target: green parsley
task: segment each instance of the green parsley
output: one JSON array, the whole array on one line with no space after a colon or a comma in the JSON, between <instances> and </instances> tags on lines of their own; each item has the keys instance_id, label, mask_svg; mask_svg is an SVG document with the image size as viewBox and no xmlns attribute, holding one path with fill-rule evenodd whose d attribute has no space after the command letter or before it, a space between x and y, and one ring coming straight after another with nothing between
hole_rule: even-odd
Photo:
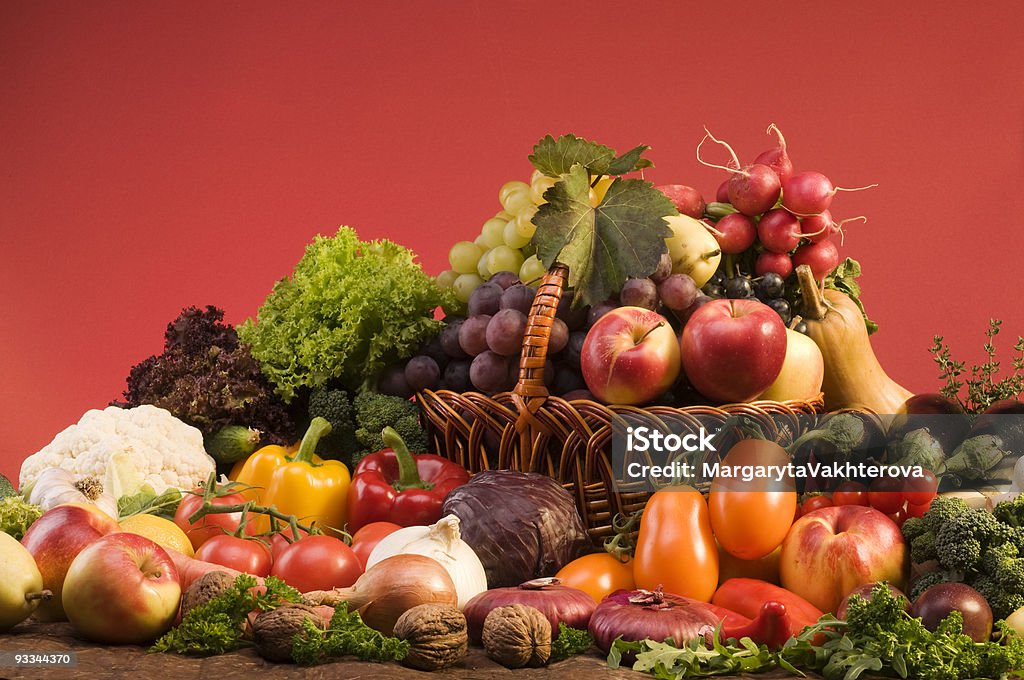
<instances>
[{"instance_id":1,"label":"green parsley","mask_svg":"<svg viewBox=\"0 0 1024 680\"><path fill-rule=\"evenodd\" d=\"M197 656L221 655L247 645L243 638L243 624L251 610L268 611L288 602L300 602L301 594L276 577L265 577L262 591L252 591L257 585L256 577L246 574L240 574L230 589L189 611L178 626L174 627L164 635L150 648L150 652L161 652Z\"/></svg>"},{"instance_id":2,"label":"green parsley","mask_svg":"<svg viewBox=\"0 0 1024 680\"><path fill-rule=\"evenodd\" d=\"M559 626L558 637L552 641L551 648L550 663L561 661L588 651L594 645L594 638L588 631L571 628L560 622Z\"/></svg>"},{"instance_id":3,"label":"green parsley","mask_svg":"<svg viewBox=\"0 0 1024 680\"><path fill-rule=\"evenodd\" d=\"M358 612L348 612L346 603L337 606L327 629L322 630L309 620L303 621L303 630L293 639L292 658L300 665L314 665L327 662L338 657L351 655L361 660L378 662L391 661L401 661L408 654L410 646L408 642L384 635L366 625Z\"/></svg>"}]
</instances>

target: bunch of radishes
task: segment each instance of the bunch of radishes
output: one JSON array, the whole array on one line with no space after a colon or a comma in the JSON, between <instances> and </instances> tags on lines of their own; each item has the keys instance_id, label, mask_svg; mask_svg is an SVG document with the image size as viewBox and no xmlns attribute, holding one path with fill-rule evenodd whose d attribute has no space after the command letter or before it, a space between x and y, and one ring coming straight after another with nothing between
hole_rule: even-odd
<instances>
[{"instance_id":1,"label":"bunch of radishes","mask_svg":"<svg viewBox=\"0 0 1024 680\"><path fill-rule=\"evenodd\" d=\"M668 185L660 188L675 202L680 212L705 221L718 242L723 255L724 277L733 277L743 273L759 276L774 272L785 280L799 264L808 264L817 279L822 279L840 263L839 249L831 236L842 233L843 224L865 217L857 217L836 222L828 209L837 191L852 191L867 188L847 189L834 186L828 177L817 171L794 172L783 135L776 125L771 124L767 133L777 135L778 145L762 153L749 165L742 165L731 147L707 131L697 148L697 158L702 164L724 170L731 175L717 189L716 202L705 205L698 192L682 185ZM718 165L705 161L701 156L701 147L709 140L721 145L729 152L731 159L727 165ZM753 255L752 272L737 271L741 255Z\"/></svg>"}]
</instances>

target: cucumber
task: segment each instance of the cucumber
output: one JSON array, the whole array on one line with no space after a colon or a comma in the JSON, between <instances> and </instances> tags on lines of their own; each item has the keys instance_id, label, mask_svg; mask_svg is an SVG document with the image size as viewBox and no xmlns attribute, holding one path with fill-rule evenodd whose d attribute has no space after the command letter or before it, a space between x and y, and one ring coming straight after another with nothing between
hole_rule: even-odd
<instances>
[{"instance_id":1,"label":"cucumber","mask_svg":"<svg viewBox=\"0 0 1024 680\"><path fill-rule=\"evenodd\" d=\"M223 428L216 433L204 439L204 446L208 453L220 464L233 463L249 456L258 448L261 436L260 431L249 427L238 425L231 425Z\"/></svg>"}]
</instances>

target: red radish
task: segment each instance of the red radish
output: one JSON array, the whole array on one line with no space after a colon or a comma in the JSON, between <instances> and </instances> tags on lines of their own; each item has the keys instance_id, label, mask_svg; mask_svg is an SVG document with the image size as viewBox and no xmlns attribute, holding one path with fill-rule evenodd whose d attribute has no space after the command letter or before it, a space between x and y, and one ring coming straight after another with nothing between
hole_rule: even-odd
<instances>
[{"instance_id":1,"label":"red radish","mask_svg":"<svg viewBox=\"0 0 1024 680\"><path fill-rule=\"evenodd\" d=\"M732 213L721 218L714 226L708 228L716 239L722 252L726 254L736 254L744 252L753 244L757 237L757 228L749 217L740 213Z\"/></svg>"},{"instance_id":2,"label":"red radish","mask_svg":"<svg viewBox=\"0 0 1024 680\"><path fill-rule=\"evenodd\" d=\"M819 242L836 233L840 233L840 244L845 242L845 233L842 226L849 222L858 221L867 222L867 216L859 216L845 219L838 223L834 222L830 212L827 210L819 215L809 216L801 218L801 229L804 238L812 242Z\"/></svg>"},{"instance_id":3,"label":"red radish","mask_svg":"<svg viewBox=\"0 0 1024 680\"><path fill-rule=\"evenodd\" d=\"M804 264L808 265L816 279L822 279L838 265L840 260L838 249L832 240L825 240L815 243L809 243L798 248L792 259L792 265L797 266Z\"/></svg>"},{"instance_id":4,"label":"red radish","mask_svg":"<svg viewBox=\"0 0 1024 680\"><path fill-rule=\"evenodd\" d=\"M781 183L777 174L769 166L757 163L742 167L734 150L726 143L717 139L705 128L706 135L697 146L697 160L704 165L725 170L733 175L728 181L727 188L729 201L739 212L751 216L759 215L773 207L778 200L781 192ZM705 162L700 156L700 147L708 138L727 149L732 157L730 165L723 166Z\"/></svg>"},{"instance_id":5,"label":"red radish","mask_svg":"<svg viewBox=\"0 0 1024 680\"><path fill-rule=\"evenodd\" d=\"M794 268L792 260L788 254L766 251L759 254L755 264L755 271L758 277L770 272L776 273L785 280L792 272Z\"/></svg>"},{"instance_id":6,"label":"red radish","mask_svg":"<svg viewBox=\"0 0 1024 680\"><path fill-rule=\"evenodd\" d=\"M793 164L787 153L786 141L778 127L773 123L766 129L769 134L774 132L778 139L778 145L776 148L763 152L755 158L754 163L766 165L776 172L782 182L791 175L793 171Z\"/></svg>"},{"instance_id":7,"label":"red radish","mask_svg":"<svg viewBox=\"0 0 1024 680\"><path fill-rule=\"evenodd\" d=\"M728 188L729 182L728 178L721 183L716 192L716 202L727 203L729 202Z\"/></svg>"},{"instance_id":8,"label":"red radish","mask_svg":"<svg viewBox=\"0 0 1024 680\"><path fill-rule=\"evenodd\" d=\"M765 213L758 222L757 229L758 238L767 250L777 253L788 253L798 246L802 235L799 220L785 209L774 209Z\"/></svg>"},{"instance_id":9,"label":"red radish","mask_svg":"<svg viewBox=\"0 0 1024 680\"><path fill-rule=\"evenodd\" d=\"M686 215L698 219L703 217L706 204L702 196L699 191L689 186L678 184L671 184L654 187L671 200L680 214Z\"/></svg>"},{"instance_id":10,"label":"red radish","mask_svg":"<svg viewBox=\"0 0 1024 680\"><path fill-rule=\"evenodd\" d=\"M877 184L854 188L845 188L835 187L829 178L819 172L813 171L804 171L789 176L782 184L783 206L795 214L802 216L817 215L828 209L836 192L841 191L857 191L877 186Z\"/></svg>"}]
</instances>

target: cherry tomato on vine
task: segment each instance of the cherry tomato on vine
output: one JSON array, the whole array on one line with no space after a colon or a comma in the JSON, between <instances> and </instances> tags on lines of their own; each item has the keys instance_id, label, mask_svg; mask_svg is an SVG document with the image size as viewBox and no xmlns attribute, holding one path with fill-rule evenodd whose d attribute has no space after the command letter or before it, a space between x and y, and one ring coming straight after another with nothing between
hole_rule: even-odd
<instances>
[{"instance_id":1,"label":"cherry tomato on vine","mask_svg":"<svg viewBox=\"0 0 1024 680\"><path fill-rule=\"evenodd\" d=\"M209 539L216 536L236 533L242 517L241 512L209 514L191 524L188 519L203 506L203 489L198 488L190 493L184 493L173 519L174 523L185 532L196 551ZM246 499L239 492L212 498L211 503L215 506L226 506L246 503ZM252 525L248 523L246 533L250 532Z\"/></svg>"},{"instance_id":2,"label":"cherry tomato on vine","mask_svg":"<svg viewBox=\"0 0 1024 680\"><path fill-rule=\"evenodd\" d=\"M362 527L353 535L351 548L358 559L361 566L364 570L369 557L376 545L384 538L402 527L395 523L384 521L368 523Z\"/></svg>"},{"instance_id":3,"label":"cherry tomato on vine","mask_svg":"<svg viewBox=\"0 0 1024 680\"><path fill-rule=\"evenodd\" d=\"M832 499L824 495L812 495L805 499L801 507L802 515L805 515L815 510L833 506L833 502Z\"/></svg>"},{"instance_id":4,"label":"cherry tomato on vine","mask_svg":"<svg viewBox=\"0 0 1024 680\"><path fill-rule=\"evenodd\" d=\"M911 476L904 480L902 489L904 498L909 504L918 505L928 505L937 495L938 482L934 473L928 470L923 470L923 476L919 477Z\"/></svg>"},{"instance_id":5,"label":"cherry tomato on vine","mask_svg":"<svg viewBox=\"0 0 1024 680\"><path fill-rule=\"evenodd\" d=\"M863 484L858 482L846 481L837 486L832 495L833 504L837 506L850 505L869 506L868 488Z\"/></svg>"},{"instance_id":6,"label":"cherry tomato on vine","mask_svg":"<svg viewBox=\"0 0 1024 680\"><path fill-rule=\"evenodd\" d=\"M895 477L887 476L881 476L872 482L868 494L870 505L884 514L891 515L898 512L903 506L906 499L903 493L904 481Z\"/></svg>"},{"instance_id":7,"label":"cherry tomato on vine","mask_svg":"<svg viewBox=\"0 0 1024 680\"><path fill-rule=\"evenodd\" d=\"M931 500L926 503L920 504L908 503L904 512L907 517L915 517L920 518L927 512L931 504Z\"/></svg>"},{"instance_id":8,"label":"cherry tomato on vine","mask_svg":"<svg viewBox=\"0 0 1024 680\"><path fill-rule=\"evenodd\" d=\"M363 571L358 559L350 547L338 538L325 535L316 535L304 538L287 547L273 565L271 575L278 577L301 592L349 587L356 581Z\"/></svg>"},{"instance_id":9,"label":"cherry tomato on vine","mask_svg":"<svg viewBox=\"0 0 1024 680\"><path fill-rule=\"evenodd\" d=\"M603 552L585 555L566 564L556 575L562 585L582 590L598 603L607 595L620 589L633 590L635 585L631 560L624 562L610 553Z\"/></svg>"},{"instance_id":10,"label":"cherry tomato on vine","mask_svg":"<svg viewBox=\"0 0 1024 680\"><path fill-rule=\"evenodd\" d=\"M290 546L295 541L290 527L286 527L272 534L269 539L272 554L276 562L283 550ZM309 534L301 529L298 530L300 540Z\"/></svg>"},{"instance_id":11,"label":"cherry tomato on vine","mask_svg":"<svg viewBox=\"0 0 1024 680\"><path fill-rule=\"evenodd\" d=\"M195 558L261 577L270 575L273 561L269 547L260 540L238 537L226 534L222 534L208 538L196 552Z\"/></svg>"}]
</instances>

